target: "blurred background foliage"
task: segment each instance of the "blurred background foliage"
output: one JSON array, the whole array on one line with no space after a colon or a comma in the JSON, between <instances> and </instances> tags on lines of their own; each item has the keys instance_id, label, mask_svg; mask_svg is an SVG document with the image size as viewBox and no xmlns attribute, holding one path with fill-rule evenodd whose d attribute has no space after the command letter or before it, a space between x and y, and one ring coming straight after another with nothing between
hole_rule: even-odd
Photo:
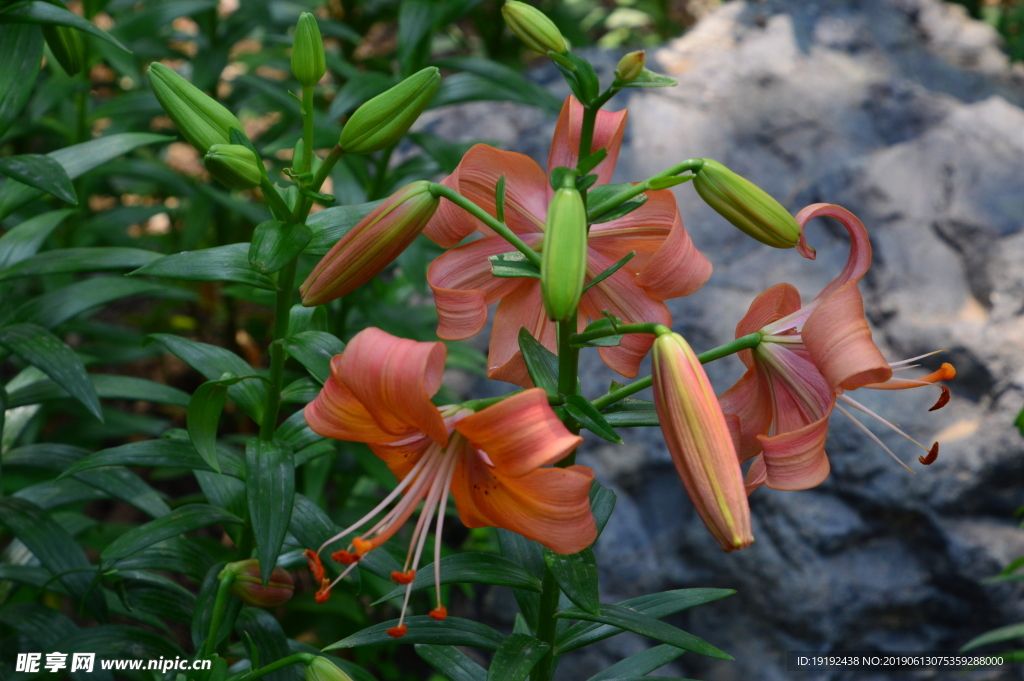
<instances>
[{"instance_id":1,"label":"blurred background foliage","mask_svg":"<svg viewBox=\"0 0 1024 681\"><path fill-rule=\"evenodd\" d=\"M344 120L358 105L427 65L441 66L445 78L432 107L470 101L539 102L555 113L561 102L521 75L535 60L505 28L497 0L85 0L67 5L131 49L130 55L106 41L82 34L79 60L57 59L49 47L28 101L0 139L0 157L44 153L123 133L155 133L169 136L120 153L75 178L77 207L46 197L19 204L0 188L0 326L32 319L60 336L88 366L103 400L102 422L48 381L38 369L7 357L0 370L7 397L0 492L43 507L93 562L113 540L165 508L208 499L213 490L186 469L157 467L125 479L136 493L58 474L88 452L161 436L181 437L189 396L204 379L147 334L174 334L229 349L256 367L266 366L265 349L271 337L272 292L242 283L180 282L173 284L59 273L9 277L2 272L38 251L79 248L134 248L163 255L250 241L254 226L270 217L257 192L228 192L210 180L197 151L177 137L142 74L151 61L163 61L234 111L265 159L288 165L302 126L289 61L292 28L302 10L316 14L327 50L328 73L317 89L317 148L333 146ZM130 576L103 584L113 622L140 625L188 649L194 595L217 562L232 559L231 542L219 533L201 531L154 548ZM423 237L380 277L323 312L295 313L297 328L327 330L345 340L370 324L407 338L433 340L436 318L425 283L425 267L441 251ZM679 34L718 4L716 0L544 0L539 3L573 45L620 49L654 46ZM408 182L450 173L467 148L422 131L374 157L345 157L324 187L342 205L375 202ZM368 610L366 605L392 590L389 582L365 573L361 584L345 584L325 606L313 603L314 586L302 569L297 595L273 612L281 627L274 635L318 647L392 615L387 606ZM316 458L301 466L298 490L340 525L366 511L395 482L381 462L362 445L338 444L337 456ZM75 631L93 621L63 601L59 584L38 575L28 547L5 531L0 538L0 614L40 601L63 614L45 627ZM382 679L422 679L430 672L408 647L392 646L350 650L351 659ZM1011 58L1024 59L1024 0L963 0L971 13L988 21L1004 35ZM450 550L496 550L491 530L468 531L451 522L445 538ZM231 403L219 433L225 446L239 449L254 425ZM474 346L450 343L450 368L481 375L485 359ZM288 401L294 414L319 387L292 364ZM25 631L0 616L0 659L9 661ZM66 446L63 458L30 459L31 448L41 443ZM300 566L300 546L291 545L281 564ZM38 238L27 243L11 237L27 223ZM152 567L170 559L161 550L174 552L170 578ZM305 256L299 272L303 278L317 258ZM0 679L12 677L10 664L0 666Z\"/></svg>"}]
</instances>

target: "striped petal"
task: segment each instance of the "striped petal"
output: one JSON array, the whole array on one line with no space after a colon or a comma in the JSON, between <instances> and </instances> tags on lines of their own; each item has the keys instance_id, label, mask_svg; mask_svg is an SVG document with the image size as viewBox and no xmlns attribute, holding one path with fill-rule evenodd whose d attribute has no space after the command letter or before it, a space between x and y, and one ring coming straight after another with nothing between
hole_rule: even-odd
<instances>
[{"instance_id":1,"label":"striped petal","mask_svg":"<svg viewBox=\"0 0 1024 681\"><path fill-rule=\"evenodd\" d=\"M771 398L768 384L760 374L757 368L751 367L740 379L718 399L725 415L735 415L739 420L739 441L736 452L741 463L761 453L761 446L757 435L766 435L769 431L772 419Z\"/></svg>"},{"instance_id":2,"label":"striped petal","mask_svg":"<svg viewBox=\"0 0 1024 681\"><path fill-rule=\"evenodd\" d=\"M556 326L548 320L542 301L540 280L530 279L501 300L496 311L491 333L488 357L488 378L504 381L524 387L533 386L519 347L518 340L520 328L525 328L546 347L554 352L557 347Z\"/></svg>"},{"instance_id":3,"label":"striped petal","mask_svg":"<svg viewBox=\"0 0 1024 681\"><path fill-rule=\"evenodd\" d=\"M826 479L830 471L830 465L824 449L828 426L828 413L820 419L800 429L773 436L759 436L763 448L762 458L765 468L765 483L768 487L779 490L801 490L815 487Z\"/></svg>"},{"instance_id":4,"label":"striped petal","mask_svg":"<svg viewBox=\"0 0 1024 681\"><path fill-rule=\"evenodd\" d=\"M548 171L560 166L575 168L578 162L584 111L583 105L571 95L565 99L555 130L549 154ZM624 110L614 112L601 110L597 114L591 147L593 151L603 148L607 151L606 157L592 172L598 176L597 184L609 183L613 174L622 143L628 112Z\"/></svg>"},{"instance_id":5,"label":"striped petal","mask_svg":"<svg viewBox=\"0 0 1024 681\"><path fill-rule=\"evenodd\" d=\"M412 428L407 427L398 433L385 431L376 422L367 409L346 386L341 379L341 355L336 355L331 362L331 374L315 400L307 405L304 410L304 417L310 428L319 435L337 440L370 443L389 442L414 432Z\"/></svg>"}]
</instances>

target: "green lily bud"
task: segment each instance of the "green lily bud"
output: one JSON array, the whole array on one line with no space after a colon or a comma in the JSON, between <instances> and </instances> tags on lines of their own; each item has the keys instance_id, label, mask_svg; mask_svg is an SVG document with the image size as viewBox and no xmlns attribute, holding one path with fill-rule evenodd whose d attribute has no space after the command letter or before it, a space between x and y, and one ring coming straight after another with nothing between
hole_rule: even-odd
<instances>
[{"instance_id":1,"label":"green lily bud","mask_svg":"<svg viewBox=\"0 0 1024 681\"><path fill-rule=\"evenodd\" d=\"M530 49L542 55L546 55L550 51L560 54L567 53L568 47L564 38L555 24L541 11L526 3L515 0L507 0L502 9L502 14L508 26Z\"/></svg>"},{"instance_id":2,"label":"green lily bud","mask_svg":"<svg viewBox=\"0 0 1024 681\"><path fill-rule=\"evenodd\" d=\"M646 54L644 50L640 50L628 53L622 57L618 63L615 73L616 80L625 83L632 82L642 73L645 66Z\"/></svg>"},{"instance_id":3,"label":"green lily bud","mask_svg":"<svg viewBox=\"0 0 1024 681\"><path fill-rule=\"evenodd\" d=\"M234 189L250 189L260 185L262 178L262 174L256 158L252 151L245 146L232 144L216 144L211 146L204 159L204 165L213 177L229 188Z\"/></svg>"},{"instance_id":4,"label":"green lily bud","mask_svg":"<svg viewBox=\"0 0 1024 681\"><path fill-rule=\"evenodd\" d=\"M350 676L343 671L329 659L323 656L316 656L305 668L305 681L352 681Z\"/></svg>"},{"instance_id":5,"label":"green lily bud","mask_svg":"<svg viewBox=\"0 0 1024 681\"><path fill-rule=\"evenodd\" d=\"M235 116L223 106L194 86L171 69L155 61L149 67L148 74L154 93L163 108L187 141L204 154L215 144L226 144L230 143L229 132L232 127L242 130L242 125Z\"/></svg>"},{"instance_id":6,"label":"green lily bud","mask_svg":"<svg viewBox=\"0 0 1024 681\"><path fill-rule=\"evenodd\" d=\"M586 209L579 191L574 187L563 187L556 191L548 207L541 265L541 280L542 296L547 313L552 320L563 321L569 318L576 310L582 294L587 264L587 230Z\"/></svg>"},{"instance_id":7,"label":"green lily bud","mask_svg":"<svg viewBox=\"0 0 1024 681\"><path fill-rule=\"evenodd\" d=\"M320 32L315 17L307 11L300 15L295 32L291 60L291 68L293 73L302 86L309 87L315 85L324 76L326 69L325 54Z\"/></svg>"},{"instance_id":8,"label":"green lily bud","mask_svg":"<svg viewBox=\"0 0 1024 681\"><path fill-rule=\"evenodd\" d=\"M76 29L63 26L43 25L42 32L50 51L68 75L75 76L85 68L85 46L80 32Z\"/></svg>"},{"instance_id":9,"label":"green lily bud","mask_svg":"<svg viewBox=\"0 0 1024 681\"><path fill-rule=\"evenodd\" d=\"M436 67L427 67L407 78L397 85L364 103L353 113L341 133L339 144L346 153L366 154L383 149L398 142L430 102L437 90L440 82L440 73Z\"/></svg>"},{"instance_id":10,"label":"green lily bud","mask_svg":"<svg viewBox=\"0 0 1024 681\"><path fill-rule=\"evenodd\" d=\"M249 559L229 564L222 570L221 575L229 571L235 573L235 577L230 587L230 592L248 605L258 607L273 607L284 604L290 599L294 591L294 582L290 574L281 567L275 567L265 588L261 579L259 561L255 559Z\"/></svg>"},{"instance_id":11,"label":"green lily bud","mask_svg":"<svg viewBox=\"0 0 1024 681\"><path fill-rule=\"evenodd\" d=\"M694 174L694 187L703 200L723 217L748 235L770 246L778 248L790 248L797 245L801 232L793 216L769 194L748 180L738 175L720 163L710 159L703 159L703 166Z\"/></svg>"}]
</instances>

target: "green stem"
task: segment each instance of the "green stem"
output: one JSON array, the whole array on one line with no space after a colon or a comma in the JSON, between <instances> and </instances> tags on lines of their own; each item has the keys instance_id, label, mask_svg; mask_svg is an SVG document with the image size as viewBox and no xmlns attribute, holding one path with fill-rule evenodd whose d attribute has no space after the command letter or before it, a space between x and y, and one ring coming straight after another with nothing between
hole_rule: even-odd
<instances>
[{"instance_id":1,"label":"green stem","mask_svg":"<svg viewBox=\"0 0 1024 681\"><path fill-rule=\"evenodd\" d=\"M276 294L273 333L273 341L270 347L271 362L266 406L260 428L260 439L271 441L275 432L280 405L280 393L283 386L284 365L287 357L286 351L281 341L287 336L297 265L297 257L283 267L278 277L278 290Z\"/></svg>"},{"instance_id":2,"label":"green stem","mask_svg":"<svg viewBox=\"0 0 1024 681\"><path fill-rule=\"evenodd\" d=\"M558 584L549 568L545 567L539 606L539 618L537 632L537 638L549 646L547 651L534 668L531 674L532 681L550 681L554 673L556 658L554 654L554 645L557 626L557 621L554 616L558 608L560 597L560 590Z\"/></svg>"},{"instance_id":3,"label":"green stem","mask_svg":"<svg viewBox=\"0 0 1024 681\"><path fill-rule=\"evenodd\" d=\"M541 256L526 244L503 223L499 222L476 204L453 189L438 183L431 183L429 187L430 192L436 197L443 197L462 208L481 221L505 239L525 256L529 261L540 268L541 263Z\"/></svg>"},{"instance_id":4,"label":"green stem","mask_svg":"<svg viewBox=\"0 0 1024 681\"><path fill-rule=\"evenodd\" d=\"M268 664L255 671L251 671L238 677L238 681L253 681L266 675L284 668L293 664L301 663L308 666L317 656L310 653L295 653L274 662Z\"/></svg>"},{"instance_id":5,"label":"green stem","mask_svg":"<svg viewBox=\"0 0 1024 681\"><path fill-rule=\"evenodd\" d=\"M333 168L345 153L338 143L331 150L308 186L313 192L319 192L321 187ZM291 216L292 224L298 224L304 221L312 206L313 200L308 198L303 197L298 203L295 213ZM312 159L311 154L308 158Z\"/></svg>"},{"instance_id":6,"label":"green stem","mask_svg":"<svg viewBox=\"0 0 1024 681\"><path fill-rule=\"evenodd\" d=\"M569 319L558 323L558 389L559 393L566 396L575 394L577 385L579 349L572 346L574 332L577 326L577 316L575 312Z\"/></svg>"},{"instance_id":7,"label":"green stem","mask_svg":"<svg viewBox=\"0 0 1024 681\"><path fill-rule=\"evenodd\" d=\"M733 341L701 353L697 356L700 363L705 364L745 349L755 348L761 341L761 335L758 331L738 338ZM653 378L649 376L611 391L591 402L597 409L602 409L616 402L651 386Z\"/></svg>"},{"instance_id":8,"label":"green stem","mask_svg":"<svg viewBox=\"0 0 1024 681\"><path fill-rule=\"evenodd\" d=\"M235 580L236 574L229 571L220 576L220 581L216 595L207 639L201 644L197 653L197 659L203 658L215 652L216 648L216 638L219 632L226 608L230 587Z\"/></svg>"},{"instance_id":9,"label":"green stem","mask_svg":"<svg viewBox=\"0 0 1024 681\"><path fill-rule=\"evenodd\" d=\"M313 134L314 130L313 117L313 86L303 85L302 90L303 143L304 147L302 172L306 173L311 172L312 167L313 147Z\"/></svg>"},{"instance_id":10,"label":"green stem","mask_svg":"<svg viewBox=\"0 0 1024 681\"><path fill-rule=\"evenodd\" d=\"M571 335L570 342L574 344L580 344L602 338L627 334L656 334L663 333L668 331L667 327L657 323L636 323L632 324L620 324L613 327L602 328Z\"/></svg>"},{"instance_id":11,"label":"green stem","mask_svg":"<svg viewBox=\"0 0 1024 681\"><path fill-rule=\"evenodd\" d=\"M268 206L276 219L287 222L292 221L292 215L291 211L286 204L275 187L271 183L268 177L264 176L261 180L260 187L267 201Z\"/></svg>"},{"instance_id":12,"label":"green stem","mask_svg":"<svg viewBox=\"0 0 1024 681\"><path fill-rule=\"evenodd\" d=\"M648 183L657 179L675 176L687 171L695 172L703 166L703 159L687 159L651 177L644 181L628 187L597 204L588 208L588 220L592 220L607 212L618 205L648 190Z\"/></svg>"}]
</instances>

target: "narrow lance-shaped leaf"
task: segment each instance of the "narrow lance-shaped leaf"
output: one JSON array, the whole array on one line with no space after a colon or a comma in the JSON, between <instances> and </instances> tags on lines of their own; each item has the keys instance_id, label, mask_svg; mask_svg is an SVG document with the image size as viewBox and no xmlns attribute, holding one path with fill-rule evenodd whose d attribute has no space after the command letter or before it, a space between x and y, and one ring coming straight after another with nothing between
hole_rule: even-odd
<instances>
[{"instance_id":1,"label":"narrow lance-shaped leaf","mask_svg":"<svg viewBox=\"0 0 1024 681\"><path fill-rule=\"evenodd\" d=\"M529 675L531 671L549 649L549 645L531 636L520 633L514 633L505 639L498 648L493 658L487 674L487 681L524 681Z\"/></svg>"},{"instance_id":2,"label":"narrow lance-shaped leaf","mask_svg":"<svg viewBox=\"0 0 1024 681\"><path fill-rule=\"evenodd\" d=\"M131 272L133 276L144 275L175 279L195 281L226 281L240 283L268 290L276 290L277 286L267 275L257 270L249 261L250 245L242 243L238 243L201 250L184 252L166 256Z\"/></svg>"},{"instance_id":3,"label":"narrow lance-shaped leaf","mask_svg":"<svg viewBox=\"0 0 1024 681\"><path fill-rule=\"evenodd\" d=\"M196 389L188 403L187 418L187 427L190 440L201 457L217 472L221 472L216 449L216 438L219 420L227 398L227 388L245 379L260 379L255 376L234 376L225 372L219 380L205 382Z\"/></svg>"},{"instance_id":4,"label":"narrow lance-shaped leaf","mask_svg":"<svg viewBox=\"0 0 1024 681\"><path fill-rule=\"evenodd\" d=\"M673 646L663 644L629 657L589 678L587 681L605 681L633 677L642 677L656 670L678 658L687 651Z\"/></svg>"},{"instance_id":5,"label":"narrow lance-shaped leaf","mask_svg":"<svg viewBox=\"0 0 1024 681\"><path fill-rule=\"evenodd\" d=\"M77 196L71 180L62 166L55 160L47 156L35 154L25 154L0 158L0 174L14 179L24 184L53 195L65 202L77 205Z\"/></svg>"},{"instance_id":6,"label":"narrow lance-shaped leaf","mask_svg":"<svg viewBox=\"0 0 1024 681\"><path fill-rule=\"evenodd\" d=\"M558 359L554 354L533 337L525 327L520 327L518 340L521 351L531 378L536 386L544 389L551 395L558 395Z\"/></svg>"},{"instance_id":7,"label":"narrow lance-shaped leaf","mask_svg":"<svg viewBox=\"0 0 1024 681\"><path fill-rule=\"evenodd\" d=\"M453 584L476 583L506 586L539 593L541 589L541 580L516 563L506 558L492 554L469 552L444 557L441 561L441 584ZM433 587L435 565L432 563L417 570L412 586L413 591ZM399 586L377 600L375 605L405 593L407 586Z\"/></svg>"},{"instance_id":8,"label":"narrow lance-shaped leaf","mask_svg":"<svg viewBox=\"0 0 1024 681\"><path fill-rule=\"evenodd\" d=\"M272 220L259 224L254 231L248 254L249 263L260 272L264 274L271 274L278 271L297 256L309 243L313 235L312 230L304 224L288 225L282 221Z\"/></svg>"},{"instance_id":9,"label":"narrow lance-shaped leaf","mask_svg":"<svg viewBox=\"0 0 1024 681\"><path fill-rule=\"evenodd\" d=\"M450 681L486 681L488 672L465 654L453 646L445 645L415 644L415 650L418 655Z\"/></svg>"},{"instance_id":10,"label":"narrow lance-shaped leaf","mask_svg":"<svg viewBox=\"0 0 1024 681\"><path fill-rule=\"evenodd\" d=\"M218 524L242 522L239 518L221 509L202 504L189 504L175 509L172 513L135 528L120 536L105 548L101 554L101 559L104 565L110 566L140 550L159 542L202 527Z\"/></svg>"},{"instance_id":11,"label":"narrow lance-shaped leaf","mask_svg":"<svg viewBox=\"0 0 1024 681\"><path fill-rule=\"evenodd\" d=\"M246 445L247 494L250 518L256 542L256 549L264 585L268 582L276 564L291 519L295 493L295 473L291 451L271 441L253 438Z\"/></svg>"},{"instance_id":12,"label":"narrow lance-shaped leaf","mask_svg":"<svg viewBox=\"0 0 1024 681\"><path fill-rule=\"evenodd\" d=\"M563 593L575 604L584 610L595 615L601 614L598 584L598 573L595 556L592 550L588 548L575 554L563 555L545 549L544 558L547 565Z\"/></svg>"},{"instance_id":13,"label":"narrow lance-shaped leaf","mask_svg":"<svg viewBox=\"0 0 1024 681\"><path fill-rule=\"evenodd\" d=\"M3 66L0 70L0 139L4 136L30 96L40 67L43 51L43 40L41 32L37 26L25 24L0 25L0 62Z\"/></svg>"},{"instance_id":14,"label":"narrow lance-shaped leaf","mask_svg":"<svg viewBox=\"0 0 1024 681\"><path fill-rule=\"evenodd\" d=\"M25 3L17 3L9 9L0 14L0 22L7 23L17 22L22 23L64 26L70 27L97 37L130 54L130 50L114 37L83 18L59 6L39 0L33 0Z\"/></svg>"},{"instance_id":15,"label":"narrow lance-shaped leaf","mask_svg":"<svg viewBox=\"0 0 1024 681\"><path fill-rule=\"evenodd\" d=\"M69 209L46 212L33 217L8 230L0 239L0 271L34 255L46 239L61 222L75 212ZM0 26L0 35L2 35L3 26Z\"/></svg>"},{"instance_id":16,"label":"narrow lance-shaped leaf","mask_svg":"<svg viewBox=\"0 0 1024 681\"><path fill-rule=\"evenodd\" d=\"M439 622L427 616L412 616L405 618L404 623L408 626L407 633L397 642L410 644L421 643L435 644L462 645L495 651L504 639L501 634L489 626L470 620L450 616ZM386 633L387 629L397 626L399 620L396 619L374 625L325 647L323 651L384 643L393 643L397 641Z\"/></svg>"},{"instance_id":17,"label":"narrow lance-shaped leaf","mask_svg":"<svg viewBox=\"0 0 1024 681\"><path fill-rule=\"evenodd\" d=\"M563 408L584 427L606 440L618 444L622 444L622 439L601 413L584 397L580 395L571 395L566 397L566 402Z\"/></svg>"}]
</instances>

